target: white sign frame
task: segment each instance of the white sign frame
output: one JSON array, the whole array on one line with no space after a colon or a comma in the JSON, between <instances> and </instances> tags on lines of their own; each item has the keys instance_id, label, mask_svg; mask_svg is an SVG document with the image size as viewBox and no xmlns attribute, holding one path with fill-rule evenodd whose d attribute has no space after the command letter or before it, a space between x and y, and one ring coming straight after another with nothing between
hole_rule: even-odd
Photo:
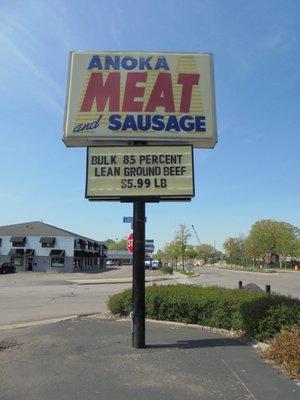
<instances>
[{"instance_id":1,"label":"white sign frame","mask_svg":"<svg viewBox=\"0 0 300 400\"><path fill-rule=\"evenodd\" d=\"M82 52L74 51L70 53L68 87L66 101L63 134L63 140L66 146L75 147L101 146L103 145L112 146L129 145L137 141L146 143L150 145L174 145L178 144L185 145L192 145L196 148L213 148L217 142L217 132L215 102L214 75L213 68L213 54L205 53L131 52ZM94 72L85 70L91 66L87 63L95 56L104 57L117 57L143 59L150 57L165 57L168 61L172 80L176 73L176 65L186 62L179 60L191 59L199 73L200 79L199 88L201 96L199 101L202 105L206 132L192 132L182 131L182 123L178 132L171 129L167 132L166 128L160 132L156 132L152 129L146 132L128 130L109 131L108 126L101 126L103 119L97 124L97 117L93 120L84 120L82 116L87 115L79 111L84 91L87 84L83 75ZM94 127L82 132L73 132L80 124L75 125L80 121ZM123 69L121 64L119 71L122 79L130 72ZM159 107L157 113L167 118L171 116ZM186 114L174 111L174 116L180 118ZM187 72L191 69L190 65L182 69L187 68ZM146 115L146 111L141 111L141 115ZM162 69L157 72L167 72ZM194 111L191 116L196 117ZM177 84L179 91L181 86ZM152 123L151 128L155 126Z\"/></svg>"},{"instance_id":2,"label":"white sign frame","mask_svg":"<svg viewBox=\"0 0 300 400\"><path fill-rule=\"evenodd\" d=\"M169 148L175 149L176 148L185 148L185 150L189 149L191 165L190 171L191 173L191 190L187 193L178 194L174 193L171 194L166 191L165 193L153 195L150 191L146 194L137 195L130 193L130 189L126 189L125 194L114 194L113 190L110 194L93 195L90 193L89 180L90 176L89 172L90 165L89 161L90 149L98 148L102 150L106 149L109 150L114 148L117 152L119 148L122 152L125 148L124 146L91 146L87 148L86 165L86 177L85 196L88 200L93 201L106 200L131 202L138 199L148 201L159 201L182 200L191 200L191 198L195 196L194 169L194 156L193 147L190 145L160 146L128 146L127 148L133 151L139 149L150 152L152 148L165 150ZM189 179L187 175L184 179ZM120 179L124 178L122 174ZM142 177L141 179L146 179ZM161 179L159 175L159 179Z\"/></svg>"}]
</instances>

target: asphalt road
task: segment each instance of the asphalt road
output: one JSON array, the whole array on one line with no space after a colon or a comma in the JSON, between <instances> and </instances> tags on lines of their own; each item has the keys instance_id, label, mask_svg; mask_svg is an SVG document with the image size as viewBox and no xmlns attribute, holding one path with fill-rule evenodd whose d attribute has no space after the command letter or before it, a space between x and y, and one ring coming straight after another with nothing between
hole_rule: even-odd
<instances>
[{"instance_id":1,"label":"asphalt road","mask_svg":"<svg viewBox=\"0 0 300 400\"><path fill-rule=\"evenodd\" d=\"M7 276L0 275L1 280L0 293L0 328L7 325L31 321L35 321L85 313L101 312L106 310L106 302L109 296L130 286L130 284L87 285L79 285L68 283L65 276L50 275L42 274L42 276L35 274L24 276L26 274L7 275Z\"/></svg>"},{"instance_id":2,"label":"asphalt road","mask_svg":"<svg viewBox=\"0 0 300 400\"><path fill-rule=\"evenodd\" d=\"M219 400L295 400L299 398L300 391L295 384L265 363L252 348L232 338L227 338L198 329L160 325L147 323L147 349L135 349L131 347L129 322L106 321L91 319L80 319L55 324L0 333L0 342L10 343L12 347L0 352L0 398L6 400L93 400L97 399L104 400L112 399L123 400Z\"/></svg>"},{"instance_id":3,"label":"asphalt road","mask_svg":"<svg viewBox=\"0 0 300 400\"><path fill-rule=\"evenodd\" d=\"M79 285L69 282L76 279L122 278L131 276L131 267L123 267L98 274L69 274L21 273L9 275L0 275L0 329L7 325L25 322L42 320L77 314L101 312L106 311L106 303L109 296L126 288L131 287L131 283L96 285ZM271 274L253 273L230 271L213 268L200 269L201 273L198 278L179 279L172 281L160 282L164 284L182 282L205 285L218 285L228 287L237 287L239 279L245 284L252 282L263 287L267 284L271 284L272 290L285 294L300 297L300 273L291 272L289 273ZM147 274L152 274L147 270Z\"/></svg>"},{"instance_id":4,"label":"asphalt road","mask_svg":"<svg viewBox=\"0 0 300 400\"><path fill-rule=\"evenodd\" d=\"M228 270L217 268L203 268L199 268L200 276L192 279L197 283L206 286L214 285L223 286L229 288L238 288L238 281L242 281L244 286L249 283L254 283L264 289L266 285L271 285L271 291L285 295L300 298L300 272L284 272L274 273L248 272L232 270Z\"/></svg>"}]
</instances>

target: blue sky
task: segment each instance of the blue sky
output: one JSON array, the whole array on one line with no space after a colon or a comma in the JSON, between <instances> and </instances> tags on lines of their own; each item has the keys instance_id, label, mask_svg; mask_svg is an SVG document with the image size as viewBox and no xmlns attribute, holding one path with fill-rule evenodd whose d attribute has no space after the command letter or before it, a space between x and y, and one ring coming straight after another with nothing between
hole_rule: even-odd
<instances>
[{"instance_id":1,"label":"blue sky","mask_svg":"<svg viewBox=\"0 0 300 400\"><path fill-rule=\"evenodd\" d=\"M300 4L299 0L233 1L142 1L90 1L0 0L0 84L1 128L0 163L1 167L0 190L0 225L39 220L101 240L108 238L120 238L128 234L130 226L122 223L122 217L132 215L132 205L115 202L89 202L84 198L85 178L85 148L66 148L61 139L67 77L68 55L70 50L124 50L214 52L217 113L219 142L214 150L195 150L195 173L196 197L190 202L147 204L147 237L155 240L158 247L171 240L179 224L195 225L201 241L214 244L220 249L226 237L247 234L253 222L263 218L279 219L300 226L300 138Z\"/></svg>"}]
</instances>

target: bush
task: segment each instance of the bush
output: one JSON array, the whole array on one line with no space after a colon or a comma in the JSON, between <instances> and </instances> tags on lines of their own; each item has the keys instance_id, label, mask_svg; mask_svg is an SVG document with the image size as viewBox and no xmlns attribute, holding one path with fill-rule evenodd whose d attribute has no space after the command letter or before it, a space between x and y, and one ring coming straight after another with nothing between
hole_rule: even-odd
<instances>
[{"instance_id":1,"label":"bush","mask_svg":"<svg viewBox=\"0 0 300 400\"><path fill-rule=\"evenodd\" d=\"M242 330L248 335L259 340L266 340L271 338L283 328L300 324L300 301L288 297L235 289L228 289L217 287L207 287L184 285L152 286L146 288L146 313L149 318L203 325L225 329ZM108 306L112 313L128 316L132 308L132 290L127 290L113 296L109 299Z\"/></svg>"},{"instance_id":2,"label":"bush","mask_svg":"<svg viewBox=\"0 0 300 400\"><path fill-rule=\"evenodd\" d=\"M114 295L109 298L108 302L108 306L110 310L113 314L118 314L122 316L128 316L130 313L132 309L132 291L133 290L129 289Z\"/></svg>"},{"instance_id":3,"label":"bush","mask_svg":"<svg viewBox=\"0 0 300 400\"><path fill-rule=\"evenodd\" d=\"M174 271L175 271L188 276L194 276L195 274L196 273L192 270L186 270L175 268Z\"/></svg>"},{"instance_id":4,"label":"bush","mask_svg":"<svg viewBox=\"0 0 300 400\"><path fill-rule=\"evenodd\" d=\"M270 342L270 348L264 352L264 355L276 365L285 370L289 374L291 378L300 379L300 328L293 328L295 329L286 330L282 332L282 334L277 337Z\"/></svg>"},{"instance_id":5,"label":"bush","mask_svg":"<svg viewBox=\"0 0 300 400\"><path fill-rule=\"evenodd\" d=\"M173 269L172 267L164 266L160 268L161 272L165 274L173 274Z\"/></svg>"}]
</instances>

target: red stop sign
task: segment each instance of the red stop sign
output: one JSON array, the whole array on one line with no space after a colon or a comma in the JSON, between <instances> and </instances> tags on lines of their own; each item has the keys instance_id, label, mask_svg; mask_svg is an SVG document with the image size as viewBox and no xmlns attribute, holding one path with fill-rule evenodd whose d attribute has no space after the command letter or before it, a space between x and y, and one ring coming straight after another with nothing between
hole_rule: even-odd
<instances>
[{"instance_id":1,"label":"red stop sign","mask_svg":"<svg viewBox=\"0 0 300 400\"><path fill-rule=\"evenodd\" d=\"M130 233L127 239L127 248L130 253L133 253L134 249L134 240L133 233Z\"/></svg>"}]
</instances>

